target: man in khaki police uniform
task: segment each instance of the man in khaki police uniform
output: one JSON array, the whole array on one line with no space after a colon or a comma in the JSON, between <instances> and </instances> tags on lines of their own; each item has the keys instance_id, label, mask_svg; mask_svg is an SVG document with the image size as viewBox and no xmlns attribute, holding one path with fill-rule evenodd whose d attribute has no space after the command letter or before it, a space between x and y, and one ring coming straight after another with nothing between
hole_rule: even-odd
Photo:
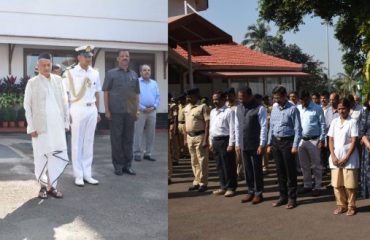
<instances>
[{"instance_id":1,"label":"man in khaki police uniform","mask_svg":"<svg viewBox=\"0 0 370 240\"><path fill-rule=\"evenodd\" d=\"M186 105L186 94L184 93L177 98L178 106L178 132L179 146L180 158L185 158L189 156L189 153L187 147L186 147L184 142L185 126L185 120L184 109Z\"/></svg>"},{"instance_id":2,"label":"man in khaki police uniform","mask_svg":"<svg viewBox=\"0 0 370 240\"><path fill-rule=\"evenodd\" d=\"M71 139L72 161L73 169L75 180L75 185L80 186L84 186L84 181L90 184L96 185L100 182L93 178L92 175L93 148L95 131L97 123L100 119L98 112L99 100L98 92L101 91L101 86L99 72L91 67L94 46L89 45L75 48L75 50L78 54L77 58L79 63L72 68L66 70L64 77L64 83L70 99L71 131L72 138Z\"/></svg>"},{"instance_id":3,"label":"man in khaki police uniform","mask_svg":"<svg viewBox=\"0 0 370 240\"><path fill-rule=\"evenodd\" d=\"M185 133L184 140L188 147L191 158L192 170L193 170L194 178L193 185L189 189L189 191L198 190L198 192L203 192L207 190L208 176L208 147L209 125L210 116L209 114L209 110L206 104L201 104L200 99L199 88L194 88L187 91L187 97L189 104L185 107L184 111L185 117Z\"/></svg>"},{"instance_id":4,"label":"man in khaki police uniform","mask_svg":"<svg viewBox=\"0 0 370 240\"><path fill-rule=\"evenodd\" d=\"M178 129L178 122L177 118L178 114L178 107L172 95L170 96L169 94L168 102L171 115L171 118L169 122L170 133L169 137L170 145L170 149L172 158L171 162L172 160L173 165L178 165L179 157L180 154L179 149Z\"/></svg>"},{"instance_id":5,"label":"man in khaki police uniform","mask_svg":"<svg viewBox=\"0 0 370 240\"><path fill-rule=\"evenodd\" d=\"M174 155L173 150L174 145L176 145L173 140L176 133L177 121L177 117L178 113L176 103L175 105L172 101L172 95L170 92L168 95L168 121L169 127L168 154L168 183L171 184L171 179L173 168L172 170L173 163L173 159L172 159Z\"/></svg>"}]
</instances>

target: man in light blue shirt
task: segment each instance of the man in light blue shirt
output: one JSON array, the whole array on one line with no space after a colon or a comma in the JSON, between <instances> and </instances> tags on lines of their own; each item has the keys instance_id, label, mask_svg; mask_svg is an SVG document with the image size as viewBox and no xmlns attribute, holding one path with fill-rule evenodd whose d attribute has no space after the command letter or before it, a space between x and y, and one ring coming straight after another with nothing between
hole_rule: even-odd
<instances>
[{"instance_id":1,"label":"man in light blue shirt","mask_svg":"<svg viewBox=\"0 0 370 240\"><path fill-rule=\"evenodd\" d=\"M139 109L140 113L138 119L135 123L134 148L134 161L141 161L142 153L142 143L143 135L145 140L144 160L155 161L155 159L151 157L155 135L156 119L156 110L158 107L160 102L160 98L159 89L156 81L150 79L151 74L151 70L150 66L145 64L141 66L140 72L141 76L139 79L140 89L140 94Z\"/></svg>"},{"instance_id":2,"label":"man in light blue shirt","mask_svg":"<svg viewBox=\"0 0 370 240\"><path fill-rule=\"evenodd\" d=\"M278 179L280 196L278 200L272 204L273 207L278 207L287 203L286 209L294 209L297 205L297 179L296 162L294 157L298 152L298 147L301 137L301 124L298 110L292 103L288 102L286 90L283 86L277 86L272 90L273 98L275 103L272 109L270 121L270 127L267 146L268 144L267 152L270 153L272 152L275 160Z\"/></svg>"},{"instance_id":3,"label":"man in light blue shirt","mask_svg":"<svg viewBox=\"0 0 370 240\"><path fill-rule=\"evenodd\" d=\"M299 146L298 153L303 175L304 188L298 192L302 194L312 192L312 196L319 196L322 182L322 165L320 155L320 149L325 145L326 127L324 112L320 106L311 101L311 97L308 91L303 90L300 95L301 105L297 107L300 113L302 132L302 139ZM312 180L311 167L312 167L315 183L314 189L312 190Z\"/></svg>"}]
</instances>

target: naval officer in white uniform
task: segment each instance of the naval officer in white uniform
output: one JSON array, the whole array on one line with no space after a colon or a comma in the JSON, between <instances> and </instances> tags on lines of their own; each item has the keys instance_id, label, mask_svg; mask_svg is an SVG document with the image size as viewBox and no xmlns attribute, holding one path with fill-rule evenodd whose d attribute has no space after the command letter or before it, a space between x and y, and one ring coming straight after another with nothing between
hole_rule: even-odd
<instances>
[{"instance_id":1,"label":"naval officer in white uniform","mask_svg":"<svg viewBox=\"0 0 370 240\"><path fill-rule=\"evenodd\" d=\"M92 177L93 146L94 142L94 136L97 123L100 121L100 117L98 113L99 97L98 92L101 92L101 85L99 76L99 72L91 67L94 46L89 45L74 49L78 52L78 64L72 68L66 70L64 77L64 82L70 99L71 131L72 138L71 139L72 161L73 169L75 180L75 185L80 186L84 186L84 182L95 185L100 182Z\"/></svg>"}]
</instances>

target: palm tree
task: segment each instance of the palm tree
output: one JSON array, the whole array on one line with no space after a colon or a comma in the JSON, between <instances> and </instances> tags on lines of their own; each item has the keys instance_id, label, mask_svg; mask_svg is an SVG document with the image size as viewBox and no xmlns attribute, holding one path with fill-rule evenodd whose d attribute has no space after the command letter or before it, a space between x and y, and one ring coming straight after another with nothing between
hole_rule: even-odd
<instances>
[{"instance_id":1,"label":"palm tree","mask_svg":"<svg viewBox=\"0 0 370 240\"><path fill-rule=\"evenodd\" d=\"M356 94L356 87L357 79L362 76L361 75L361 71L357 70L352 70L351 72L341 73L340 72L334 80L333 78L333 85L334 89L337 89L340 96L345 97L349 95L350 94Z\"/></svg>"},{"instance_id":2,"label":"palm tree","mask_svg":"<svg viewBox=\"0 0 370 240\"><path fill-rule=\"evenodd\" d=\"M249 25L247 29L247 33L245 34L244 39L241 44L245 45L252 49L259 50L257 51L262 51L263 49L264 44L265 44L270 41L272 37L268 34L270 30L270 28L268 24L262 20L258 19L256 24Z\"/></svg>"}]
</instances>

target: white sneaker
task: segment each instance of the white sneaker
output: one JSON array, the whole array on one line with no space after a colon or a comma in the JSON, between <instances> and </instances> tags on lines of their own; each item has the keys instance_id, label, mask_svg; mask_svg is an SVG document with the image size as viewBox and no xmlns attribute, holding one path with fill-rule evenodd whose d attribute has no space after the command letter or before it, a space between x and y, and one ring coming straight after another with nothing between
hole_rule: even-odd
<instances>
[{"instance_id":1,"label":"white sneaker","mask_svg":"<svg viewBox=\"0 0 370 240\"><path fill-rule=\"evenodd\" d=\"M89 178L84 178L85 181L90 184L95 185L99 184L99 181L91 177L87 177Z\"/></svg>"},{"instance_id":2,"label":"white sneaker","mask_svg":"<svg viewBox=\"0 0 370 240\"><path fill-rule=\"evenodd\" d=\"M76 178L74 183L76 183L74 184L80 187L83 187L84 186L84 182L82 178Z\"/></svg>"}]
</instances>

